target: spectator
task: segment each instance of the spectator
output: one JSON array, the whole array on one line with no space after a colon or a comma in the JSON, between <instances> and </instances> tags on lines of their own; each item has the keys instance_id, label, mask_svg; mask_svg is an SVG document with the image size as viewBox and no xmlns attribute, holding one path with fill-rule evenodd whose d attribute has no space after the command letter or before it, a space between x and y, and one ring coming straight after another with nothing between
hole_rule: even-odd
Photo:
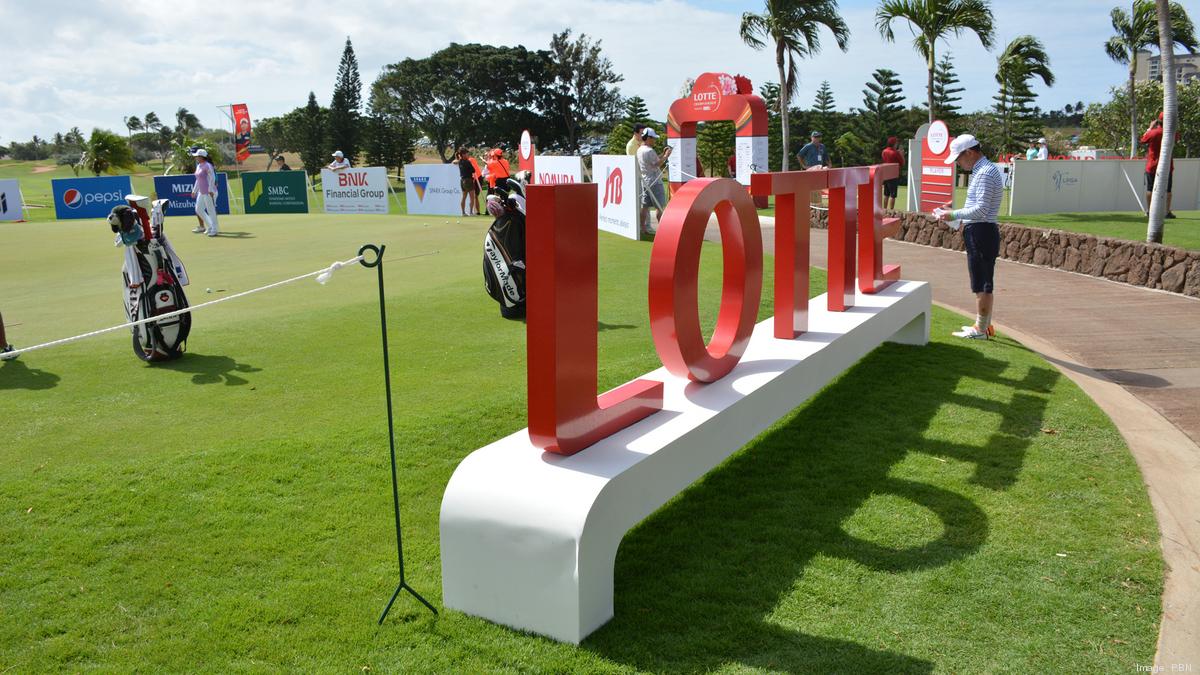
<instances>
[{"instance_id":1,"label":"spectator","mask_svg":"<svg viewBox=\"0 0 1200 675\"><path fill-rule=\"evenodd\" d=\"M291 167L287 164L283 156L281 155L276 157L277 169L279 171L292 171Z\"/></svg>"},{"instance_id":2,"label":"spectator","mask_svg":"<svg viewBox=\"0 0 1200 675\"><path fill-rule=\"evenodd\" d=\"M1025 157L1026 160L1033 160L1037 158L1038 153L1038 149L1036 144L1031 142L1026 152Z\"/></svg>"},{"instance_id":3,"label":"spectator","mask_svg":"<svg viewBox=\"0 0 1200 675\"><path fill-rule=\"evenodd\" d=\"M480 215L481 212L478 201L481 193L481 182L483 177L479 163L475 158L468 153L467 158L473 169L473 174L472 191L470 201L474 215Z\"/></svg>"},{"instance_id":4,"label":"spectator","mask_svg":"<svg viewBox=\"0 0 1200 675\"><path fill-rule=\"evenodd\" d=\"M973 326L965 326L953 336L971 339L988 339L995 334L991 322L994 300L994 277L995 261L999 254L1000 236L997 222L1003 193L1003 178L998 167L986 158L977 139L972 134L961 134L950 143L950 156L945 160L946 164L956 163L961 171L971 173L964 208L951 210L952 203L934 210L934 216L943 221L953 221L948 225L953 229L958 229L961 220L971 289L977 299L977 315Z\"/></svg>"},{"instance_id":5,"label":"spectator","mask_svg":"<svg viewBox=\"0 0 1200 675\"><path fill-rule=\"evenodd\" d=\"M1036 160L1049 160L1049 154L1047 141L1044 137L1038 139L1038 147L1036 153Z\"/></svg>"},{"instance_id":6,"label":"spectator","mask_svg":"<svg viewBox=\"0 0 1200 675\"><path fill-rule=\"evenodd\" d=\"M478 212L478 206L473 196L477 194L475 174L475 168L465 147L459 147L456 152L456 163L460 172L460 187L461 191L460 210L463 216L473 215ZM471 206L468 212L467 204L469 199Z\"/></svg>"},{"instance_id":7,"label":"spectator","mask_svg":"<svg viewBox=\"0 0 1200 675\"><path fill-rule=\"evenodd\" d=\"M897 136L892 136L887 139L887 143L881 154L881 161L885 164L895 164L902 169L904 162L904 156L898 149L899 142ZM894 210L898 191L899 177L885 180L883 187L883 207L888 210Z\"/></svg>"},{"instance_id":8,"label":"spectator","mask_svg":"<svg viewBox=\"0 0 1200 675\"><path fill-rule=\"evenodd\" d=\"M217 182L214 168L206 149L200 148L193 152L192 156L196 158L196 167L191 195L195 200L195 212L203 222L192 231L198 233L206 233L210 238L218 235L218 224L215 203L217 196Z\"/></svg>"},{"instance_id":9,"label":"spectator","mask_svg":"<svg viewBox=\"0 0 1200 675\"><path fill-rule=\"evenodd\" d=\"M829 165L827 150L822 142L822 135L820 131L813 130L810 135L810 142L801 148L797 156L802 170L805 170L816 167L824 167Z\"/></svg>"},{"instance_id":10,"label":"spectator","mask_svg":"<svg viewBox=\"0 0 1200 675\"><path fill-rule=\"evenodd\" d=\"M736 153L729 155L727 162L727 176L736 180L737 172L737 168Z\"/></svg>"},{"instance_id":11,"label":"spectator","mask_svg":"<svg viewBox=\"0 0 1200 675\"><path fill-rule=\"evenodd\" d=\"M1149 209L1161 152L1163 134L1162 119L1164 113L1160 112L1157 118L1142 136L1140 142L1147 145L1147 155L1145 168L1146 198L1146 207ZM1171 210L1171 196L1173 184L1173 177L1174 163L1172 158L1168 174L1167 193L1167 212L1165 217L1172 219L1176 217ZM1178 131L1176 138L1178 142Z\"/></svg>"},{"instance_id":12,"label":"spectator","mask_svg":"<svg viewBox=\"0 0 1200 675\"><path fill-rule=\"evenodd\" d=\"M489 185L488 195L493 194L498 183L503 188L506 180L510 177L511 173L509 161L504 157L502 144L491 151L486 162Z\"/></svg>"},{"instance_id":13,"label":"spectator","mask_svg":"<svg viewBox=\"0 0 1200 675\"><path fill-rule=\"evenodd\" d=\"M334 160L325 167L331 171L336 172L340 172L345 170L351 168L351 163L345 158L343 153L340 149L333 153Z\"/></svg>"},{"instance_id":14,"label":"spectator","mask_svg":"<svg viewBox=\"0 0 1200 675\"><path fill-rule=\"evenodd\" d=\"M631 136L626 145L625 151L627 155L636 156L638 148L641 146L641 133L646 128L645 125L639 123L633 125L633 131Z\"/></svg>"},{"instance_id":15,"label":"spectator","mask_svg":"<svg viewBox=\"0 0 1200 675\"><path fill-rule=\"evenodd\" d=\"M11 344L7 342L6 334L2 315L0 315L0 361L5 361L17 358L16 354L11 353L15 351L15 347Z\"/></svg>"},{"instance_id":16,"label":"spectator","mask_svg":"<svg viewBox=\"0 0 1200 675\"><path fill-rule=\"evenodd\" d=\"M655 152L653 145L658 136L653 128L647 127L641 131L641 144L637 151L636 158L640 170L643 190L640 218L641 233L652 237L655 233L655 229L650 227L649 215L651 207L655 209L660 220L667 201L662 178L662 169L670 156L672 148L668 146L661 157Z\"/></svg>"}]
</instances>

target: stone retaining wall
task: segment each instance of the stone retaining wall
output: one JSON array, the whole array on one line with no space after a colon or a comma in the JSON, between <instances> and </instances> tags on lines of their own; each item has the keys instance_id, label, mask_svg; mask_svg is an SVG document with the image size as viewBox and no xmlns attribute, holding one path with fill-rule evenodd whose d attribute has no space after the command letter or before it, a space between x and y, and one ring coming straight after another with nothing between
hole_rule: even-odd
<instances>
[{"instance_id":1,"label":"stone retaining wall","mask_svg":"<svg viewBox=\"0 0 1200 675\"><path fill-rule=\"evenodd\" d=\"M1066 270L1139 286L1153 288L1200 298L1200 252L1141 242L1133 242L1090 235L1001 223L1001 257L1018 262ZM948 229L925 214L894 212L889 215L901 217L901 228L896 238L904 241L956 250L963 250L962 234ZM813 227L823 229L827 227L827 211L813 209Z\"/></svg>"}]
</instances>

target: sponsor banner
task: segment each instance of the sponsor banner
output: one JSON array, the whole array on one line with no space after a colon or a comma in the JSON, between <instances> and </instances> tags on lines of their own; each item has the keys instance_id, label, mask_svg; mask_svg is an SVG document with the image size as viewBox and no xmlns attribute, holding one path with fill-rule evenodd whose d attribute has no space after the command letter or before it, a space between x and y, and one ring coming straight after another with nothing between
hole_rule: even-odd
<instances>
[{"instance_id":1,"label":"sponsor banner","mask_svg":"<svg viewBox=\"0 0 1200 675\"><path fill-rule=\"evenodd\" d=\"M130 176L112 176L110 177L96 177L52 179L52 189L56 219L106 218L113 207L119 204L125 204L125 195L133 193Z\"/></svg>"},{"instance_id":2,"label":"sponsor banner","mask_svg":"<svg viewBox=\"0 0 1200 675\"><path fill-rule=\"evenodd\" d=\"M641 181L638 172L636 159L632 156L624 155L592 155L592 175L597 184L598 214L598 229L636 240L639 238L639 226Z\"/></svg>"},{"instance_id":3,"label":"sponsor banner","mask_svg":"<svg viewBox=\"0 0 1200 675\"><path fill-rule=\"evenodd\" d=\"M231 108L235 127L235 144L237 161L244 161L250 157L251 122L246 104L232 104Z\"/></svg>"},{"instance_id":4,"label":"sponsor banner","mask_svg":"<svg viewBox=\"0 0 1200 675\"><path fill-rule=\"evenodd\" d=\"M325 168L321 171L325 213L338 214L387 214L389 209L389 189L386 168L382 167L350 168L336 173ZM451 165L457 170L457 165Z\"/></svg>"},{"instance_id":5,"label":"sponsor banner","mask_svg":"<svg viewBox=\"0 0 1200 675\"><path fill-rule=\"evenodd\" d=\"M22 202L18 180L13 179L9 180L0 180L0 221L14 221L23 219L22 208Z\"/></svg>"},{"instance_id":6,"label":"sponsor banner","mask_svg":"<svg viewBox=\"0 0 1200 675\"><path fill-rule=\"evenodd\" d=\"M1136 213L1149 206L1145 200L1145 159L1136 159L1079 161L1075 160L1017 161L1013 163L1010 215L1075 212L1120 211ZM1173 184L1174 208L1193 209L1200 205L1200 159L1175 159Z\"/></svg>"},{"instance_id":7,"label":"sponsor banner","mask_svg":"<svg viewBox=\"0 0 1200 675\"><path fill-rule=\"evenodd\" d=\"M583 182L583 172L582 157L574 156L553 156L543 155L537 157L533 183L539 185L571 184Z\"/></svg>"},{"instance_id":8,"label":"sponsor banner","mask_svg":"<svg viewBox=\"0 0 1200 675\"><path fill-rule=\"evenodd\" d=\"M533 145L531 136L529 130L524 130L520 139L518 157L519 160L518 171L528 171L532 174L534 170L534 157L535 149Z\"/></svg>"},{"instance_id":9,"label":"sponsor banner","mask_svg":"<svg viewBox=\"0 0 1200 675\"><path fill-rule=\"evenodd\" d=\"M247 214L289 213L308 213L308 186L304 170L291 171L243 172L242 178L243 203Z\"/></svg>"},{"instance_id":10,"label":"sponsor banner","mask_svg":"<svg viewBox=\"0 0 1200 675\"><path fill-rule=\"evenodd\" d=\"M163 215L172 216L193 215L195 211L196 200L191 195L194 185L194 176L190 174L154 176L154 190L158 199L168 199L168 204ZM226 215L230 213L230 206L227 173L217 173L218 192L216 202L217 214Z\"/></svg>"},{"instance_id":11,"label":"sponsor banner","mask_svg":"<svg viewBox=\"0 0 1200 675\"><path fill-rule=\"evenodd\" d=\"M460 202L461 197L460 174L457 165L453 164L412 164L404 166L405 178L407 210L409 214L454 215L461 215Z\"/></svg>"},{"instance_id":12,"label":"sponsor banner","mask_svg":"<svg viewBox=\"0 0 1200 675\"><path fill-rule=\"evenodd\" d=\"M944 160L949 157L951 136L946 124L939 119L929 124L926 135L922 143L921 161L922 165L920 187L920 198L917 210L928 213L952 201L954 194L955 166L945 164Z\"/></svg>"}]
</instances>

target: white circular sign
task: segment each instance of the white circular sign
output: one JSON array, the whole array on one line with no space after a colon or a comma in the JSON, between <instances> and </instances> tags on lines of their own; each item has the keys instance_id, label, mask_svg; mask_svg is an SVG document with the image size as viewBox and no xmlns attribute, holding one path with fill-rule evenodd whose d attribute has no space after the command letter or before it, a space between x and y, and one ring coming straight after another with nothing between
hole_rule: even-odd
<instances>
[{"instance_id":1,"label":"white circular sign","mask_svg":"<svg viewBox=\"0 0 1200 675\"><path fill-rule=\"evenodd\" d=\"M528 130L524 130L521 136L519 150L521 158L528 160L532 154L532 143L531 136Z\"/></svg>"},{"instance_id":2,"label":"white circular sign","mask_svg":"<svg viewBox=\"0 0 1200 675\"><path fill-rule=\"evenodd\" d=\"M944 153L949 142L949 133L946 124L940 120L936 120L930 124L926 139L930 152L935 155L940 155Z\"/></svg>"}]
</instances>

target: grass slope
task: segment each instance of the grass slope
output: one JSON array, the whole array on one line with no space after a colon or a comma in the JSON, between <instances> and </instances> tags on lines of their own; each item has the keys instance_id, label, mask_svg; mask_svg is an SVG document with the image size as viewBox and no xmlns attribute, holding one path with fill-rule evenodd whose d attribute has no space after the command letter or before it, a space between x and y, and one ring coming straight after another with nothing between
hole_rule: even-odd
<instances>
[{"instance_id":1,"label":"grass slope","mask_svg":"<svg viewBox=\"0 0 1200 675\"><path fill-rule=\"evenodd\" d=\"M959 316L935 309L933 342L922 348L886 344L634 530L623 542L616 566L616 618L579 647L558 644L449 611L436 618L405 597L382 628L374 623L396 580L374 273L357 268L340 270L326 287L308 281L197 312L188 356L168 366L149 367L133 358L126 335L112 334L0 364L3 442L0 446L0 671L115 670L481 672L783 671L897 672L1034 671L1070 665L1092 671L1128 670L1152 660L1160 608L1161 563L1152 511L1135 465L1111 423L1072 383L1010 339L968 344L942 337L962 323ZM207 239L180 232L189 219L168 219L168 228L193 277L192 303L288 277L352 256L363 242L384 242L400 453L400 482L409 581L440 607L438 511L445 484L463 456L525 425L524 326L501 318L479 282L484 219L262 217L225 219L231 237ZM0 224L0 294L12 341L26 345L120 322L119 258L105 224L91 220L42 229ZM657 367L645 315L648 245L601 235L600 387L611 387ZM714 323L721 268L719 250L706 244L700 293L706 327Z\"/></svg>"}]
</instances>

